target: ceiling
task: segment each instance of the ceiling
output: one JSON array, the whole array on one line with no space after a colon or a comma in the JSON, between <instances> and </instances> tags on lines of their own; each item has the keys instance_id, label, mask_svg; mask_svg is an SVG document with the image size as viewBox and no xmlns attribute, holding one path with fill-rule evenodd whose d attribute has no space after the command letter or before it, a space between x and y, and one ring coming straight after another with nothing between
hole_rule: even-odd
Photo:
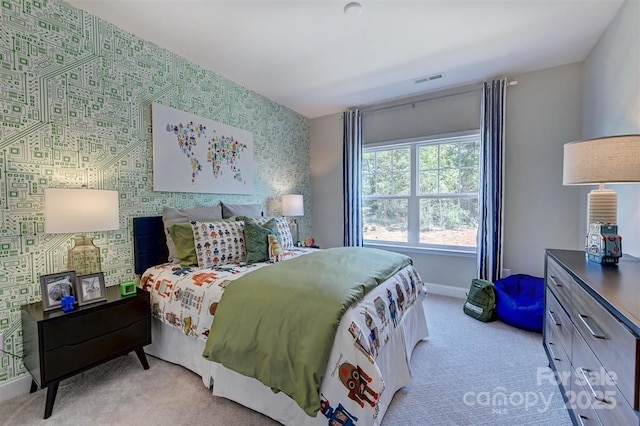
<instances>
[{"instance_id":1,"label":"ceiling","mask_svg":"<svg viewBox=\"0 0 640 426\"><path fill-rule=\"evenodd\" d=\"M157 45L167 49L246 88L256 92L309 118L335 113L351 106L362 106L480 81L499 75L510 76L583 60L598 40L622 4L623 0L361 0L362 10L359 16L346 15L343 10L349 0L66 0L71 4ZM443 72L444 78L416 84L415 79Z\"/></svg>"}]
</instances>

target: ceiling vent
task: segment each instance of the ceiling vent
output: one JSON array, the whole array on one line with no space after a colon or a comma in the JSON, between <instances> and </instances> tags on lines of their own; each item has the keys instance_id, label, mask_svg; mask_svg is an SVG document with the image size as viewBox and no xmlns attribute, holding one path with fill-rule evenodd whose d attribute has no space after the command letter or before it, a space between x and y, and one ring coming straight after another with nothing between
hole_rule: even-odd
<instances>
[{"instance_id":1,"label":"ceiling vent","mask_svg":"<svg viewBox=\"0 0 640 426\"><path fill-rule=\"evenodd\" d=\"M417 84L426 82L440 79L444 77L444 73L436 73L438 74L434 74L416 79L413 83Z\"/></svg>"}]
</instances>

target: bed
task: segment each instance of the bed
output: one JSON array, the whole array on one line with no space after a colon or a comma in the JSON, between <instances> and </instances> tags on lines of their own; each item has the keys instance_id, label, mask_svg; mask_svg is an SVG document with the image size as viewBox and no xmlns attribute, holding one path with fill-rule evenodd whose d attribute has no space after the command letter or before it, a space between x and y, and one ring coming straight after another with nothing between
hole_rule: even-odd
<instances>
[{"instance_id":1,"label":"bed","mask_svg":"<svg viewBox=\"0 0 640 426\"><path fill-rule=\"evenodd\" d=\"M228 328L231 336L241 328L231 331L229 311L232 304L232 290L242 287L230 285L235 281L258 277L263 280L271 271L300 264L306 269L327 253L343 257L348 253L346 248L323 250L288 246L278 252L278 262L268 261L249 264L235 262L204 267L188 266L167 262L168 255L166 229L162 216L133 218L135 265L136 273L140 275L139 286L150 291L153 316L152 329L153 343L144 349L148 354L185 367L201 377L204 385L212 390L213 395L230 399L287 425L379 425L395 392L410 381L410 355L416 344L429 335L422 303L425 292L421 278L410 263L398 267L388 278L382 279L357 303L348 303L326 348L327 357L321 370L310 372L281 372L285 376L309 378L318 382L310 404L301 403L297 389L308 387L307 383L270 387L257 379L235 371L236 367L224 359L210 361L202 355L208 351L212 359L226 347L221 327ZM286 365L300 364L298 348L313 344L283 341L282 346L289 346L289 356L273 355ZM252 309L248 303L238 319L246 320L246 312L269 310L263 294ZM268 373L279 369L265 367L259 357L260 368ZM279 331L278 343L290 333ZM310 312L314 308L298 308L297 312ZM235 352L235 358L246 358ZM212 346L217 337L219 346ZM288 317L280 314L281 322ZM366 252L368 257L377 252Z\"/></svg>"}]
</instances>

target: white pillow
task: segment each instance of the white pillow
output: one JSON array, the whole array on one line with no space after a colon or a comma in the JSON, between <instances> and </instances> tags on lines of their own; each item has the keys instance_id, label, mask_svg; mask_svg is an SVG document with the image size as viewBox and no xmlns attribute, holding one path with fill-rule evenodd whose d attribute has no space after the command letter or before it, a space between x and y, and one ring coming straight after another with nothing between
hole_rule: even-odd
<instances>
[{"instance_id":1,"label":"white pillow","mask_svg":"<svg viewBox=\"0 0 640 426\"><path fill-rule=\"evenodd\" d=\"M179 223L187 223L193 221L209 221L222 219L222 213L221 204L213 206L205 206L181 209L165 206L162 214L168 251L168 261L174 263L179 263L176 246L171 237L168 230L169 226Z\"/></svg>"}]
</instances>

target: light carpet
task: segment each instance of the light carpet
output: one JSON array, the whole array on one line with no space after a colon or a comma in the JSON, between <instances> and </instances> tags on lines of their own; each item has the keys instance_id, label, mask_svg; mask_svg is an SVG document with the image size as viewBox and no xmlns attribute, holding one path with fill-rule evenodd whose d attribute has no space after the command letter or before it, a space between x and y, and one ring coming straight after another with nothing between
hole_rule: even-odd
<instances>
[{"instance_id":1,"label":"light carpet","mask_svg":"<svg viewBox=\"0 0 640 426\"><path fill-rule=\"evenodd\" d=\"M397 392L382 425L529 425L570 426L571 422L558 387L548 379L549 372L540 334L522 331L499 322L483 323L466 316L462 311L463 300L429 294L424 303L431 336L416 346L412 358L412 382ZM0 424L9 425L276 425L273 420L233 402L214 396L204 387L201 378L183 368L149 356L150 370L143 370L135 355L129 354L61 382L51 418L43 420L46 390L18 397L0 404Z\"/></svg>"}]
</instances>

